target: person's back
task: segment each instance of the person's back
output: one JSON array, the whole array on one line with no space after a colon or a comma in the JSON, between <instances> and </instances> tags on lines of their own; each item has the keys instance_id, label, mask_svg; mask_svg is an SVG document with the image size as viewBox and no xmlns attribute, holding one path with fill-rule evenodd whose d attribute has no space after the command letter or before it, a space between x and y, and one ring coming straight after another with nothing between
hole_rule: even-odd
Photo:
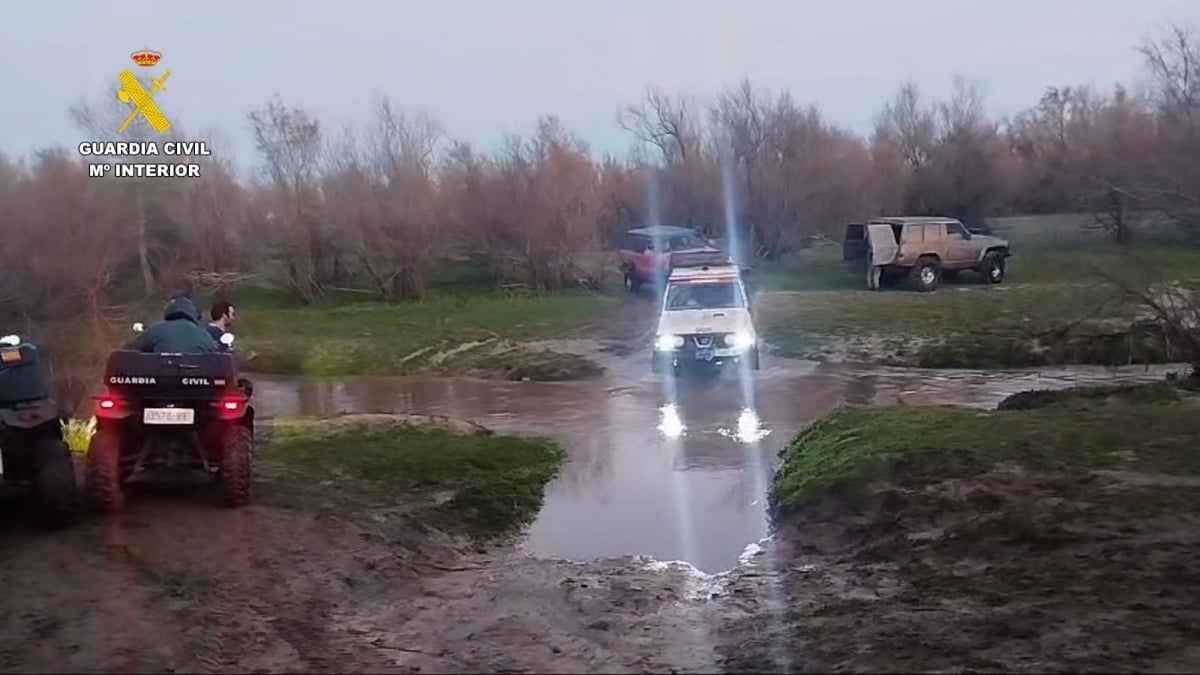
<instances>
[{"instance_id":1,"label":"person's back","mask_svg":"<svg viewBox=\"0 0 1200 675\"><path fill-rule=\"evenodd\" d=\"M127 348L134 350L153 353L207 353L220 351L219 344L200 323L199 312L188 298L180 297L170 301L164 314L164 321L150 327L139 335Z\"/></svg>"}]
</instances>

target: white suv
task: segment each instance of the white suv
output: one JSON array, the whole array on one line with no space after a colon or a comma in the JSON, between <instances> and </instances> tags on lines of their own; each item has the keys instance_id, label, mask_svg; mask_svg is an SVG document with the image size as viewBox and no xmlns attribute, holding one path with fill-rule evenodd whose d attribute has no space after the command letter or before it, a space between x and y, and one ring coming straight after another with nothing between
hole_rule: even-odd
<instances>
[{"instance_id":1,"label":"white suv","mask_svg":"<svg viewBox=\"0 0 1200 675\"><path fill-rule=\"evenodd\" d=\"M721 366L746 362L752 370L759 370L759 346L750 311L749 299L738 266L726 263L693 267L678 267L670 273L663 296L653 347L652 368L655 373L692 364Z\"/></svg>"}]
</instances>

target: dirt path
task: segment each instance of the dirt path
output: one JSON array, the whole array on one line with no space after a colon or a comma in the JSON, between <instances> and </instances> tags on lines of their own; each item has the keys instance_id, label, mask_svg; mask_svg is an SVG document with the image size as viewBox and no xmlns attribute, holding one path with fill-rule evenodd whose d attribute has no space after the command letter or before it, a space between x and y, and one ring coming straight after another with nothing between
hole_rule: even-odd
<instances>
[{"instance_id":1,"label":"dirt path","mask_svg":"<svg viewBox=\"0 0 1200 675\"><path fill-rule=\"evenodd\" d=\"M1200 617L1191 600L1200 590L1197 563L1196 483L1169 476L1116 472L1067 477L999 471L966 481L880 483L866 502L817 504L744 565L714 578L682 566L624 559L583 563L533 559L505 546L485 552L397 513L376 513L351 521L261 506L231 512L204 504L203 495L146 495L119 519L92 519L74 530L45 536L9 519L0 535L0 672L801 672L971 669L1034 672L1083 670L1193 672L1200 659L1194 648Z\"/></svg>"},{"instance_id":2,"label":"dirt path","mask_svg":"<svg viewBox=\"0 0 1200 675\"><path fill-rule=\"evenodd\" d=\"M579 672L712 671L714 655L703 606L687 600L697 584L685 571L653 569L631 560L584 564L536 560L508 548L482 553L398 515L377 514L370 522L351 523L265 507L230 512L196 504L194 500L151 495L118 520L93 522L56 536L42 536L14 526L5 532L0 564L6 597L0 612L0 661L3 672L297 672Z\"/></svg>"}]
</instances>

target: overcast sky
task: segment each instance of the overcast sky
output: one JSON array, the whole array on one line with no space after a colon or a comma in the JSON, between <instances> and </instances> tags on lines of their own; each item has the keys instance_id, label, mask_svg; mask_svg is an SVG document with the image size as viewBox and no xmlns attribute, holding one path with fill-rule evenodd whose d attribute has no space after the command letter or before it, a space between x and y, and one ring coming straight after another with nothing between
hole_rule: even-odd
<instances>
[{"instance_id":1,"label":"overcast sky","mask_svg":"<svg viewBox=\"0 0 1200 675\"><path fill-rule=\"evenodd\" d=\"M835 121L865 132L878 108L909 77L932 95L947 91L956 72L984 81L994 113L1006 114L1032 104L1048 84L1091 83L1104 86L1136 77L1141 63L1134 47L1147 32L1170 21L1200 25L1198 0L829 0L259 0L145 3L108 0L10 0L0 3L0 81L8 83L0 113L0 151L18 155L46 145L77 143L86 137L72 126L67 110L76 101L115 95L117 73L130 66L129 53L145 45L165 55L159 69L173 68L169 89L155 98L172 122L196 130L221 127L243 166L252 157L244 115L276 93L337 126L366 118L373 98L385 94L404 107L422 109L442 120L451 135L490 146L508 132L528 132L539 114L556 114L600 151L624 149L627 139L613 121L616 109L639 98L649 82L674 91L707 94L745 75L765 86L790 89L800 100L816 102Z\"/></svg>"}]
</instances>

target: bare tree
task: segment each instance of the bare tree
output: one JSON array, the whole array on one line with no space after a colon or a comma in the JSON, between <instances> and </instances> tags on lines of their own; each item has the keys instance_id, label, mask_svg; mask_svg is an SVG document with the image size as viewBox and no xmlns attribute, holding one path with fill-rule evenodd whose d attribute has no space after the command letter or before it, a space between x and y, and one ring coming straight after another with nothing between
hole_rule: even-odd
<instances>
[{"instance_id":1,"label":"bare tree","mask_svg":"<svg viewBox=\"0 0 1200 675\"><path fill-rule=\"evenodd\" d=\"M256 146L264 162L264 171L272 187L272 206L267 217L271 240L286 261L288 287L303 301L310 302L324 293L331 271L327 263L332 252L321 206L320 172L325 143L319 122L302 110L286 107L277 96L263 108L248 115Z\"/></svg>"},{"instance_id":2,"label":"bare tree","mask_svg":"<svg viewBox=\"0 0 1200 675\"><path fill-rule=\"evenodd\" d=\"M654 183L650 196L656 203L648 204L646 217L647 222L671 221L712 232L712 180L716 179L715 167L705 153L706 134L698 105L687 97L666 95L654 87L649 87L643 102L626 108L618 114L618 123L642 144L653 149L656 156L647 163L662 167L645 176Z\"/></svg>"},{"instance_id":3,"label":"bare tree","mask_svg":"<svg viewBox=\"0 0 1200 675\"><path fill-rule=\"evenodd\" d=\"M1167 120L1183 127L1189 135L1197 133L1200 122L1200 49L1192 29L1171 24L1157 36L1147 38L1139 48L1155 87L1153 97L1159 111Z\"/></svg>"},{"instance_id":4,"label":"bare tree","mask_svg":"<svg viewBox=\"0 0 1200 675\"><path fill-rule=\"evenodd\" d=\"M111 187L123 193L121 201L125 206L122 216L127 223L137 252L137 262L145 292L150 295L158 289L156 267L170 269L170 265L156 265L156 256L168 250L168 241L178 229L165 216L166 206L175 200L174 187L178 184L168 179L148 178L126 178ZM144 142L176 139L179 131L173 127L163 138L146 124L130 124L122 135L117 132L130 110L114 96L107 95L93 102L80 101L69 110L76 125L94 140ZM119 162L155 162L166 161L164 157L127 155L109 160Z\"/></svg>"},{"instance_id":5,"label":"bare tree","mask_svg":"<svg viewBox=\"0 0 1200 675\"><path fill-rule=\"evenodd\" d=\"M382 298L422 298L426 291L428 270L436 239L438 197L434 170L435 152L441 136L441 127L429 116L398 111L385 99L377 103L376 124L369 132L367 148L360 151L352 136L348 137L332 176L326 183L330 221L343 223L353 242L351 248L358 263Z\"/></svg>"}]
</instances>

